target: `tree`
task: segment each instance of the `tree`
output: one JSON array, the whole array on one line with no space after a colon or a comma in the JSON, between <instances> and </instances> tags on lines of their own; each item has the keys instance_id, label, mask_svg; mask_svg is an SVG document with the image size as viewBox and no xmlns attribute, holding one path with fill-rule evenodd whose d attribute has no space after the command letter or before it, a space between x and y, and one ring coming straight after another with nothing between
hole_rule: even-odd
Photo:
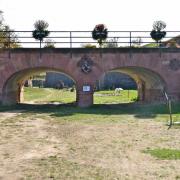
<instances>
[{"instance_id":1,"label":"tree","mask_svg":"<svg viewBox=\"0 0 180 180\"><path fill-rule=\"evenodd\" d=\"M92 37L93 39L98 41L99 46L102 47L103 41L105 41L107 37L108 33L106 26L103 24L100 24L96 25L92 32Z\"/></svg>"},{"instance_id":2,"label":"tree","mask_svg":"<svg viewBox=\"0 0 180 180\"><path fill-rule=\"evenodd\" d=\"M41 49L41 44L44 38L48 36L50 32L47 30L47 29L49 25L46 21L42 20L39 20L35 22L34 25L35 30L34 30L32 34L35 39L40 41L40 47Z\"/></svg>"},{"instance_id":3,"label":"tree","mask_svg":"<svg viewBox=\"0 0 180 180\"><path fill-rule=\"evenodd\" d=\"M1 15L0 22L0 48L16 48L21 46L18 44L18 40L17 36L14 31L15 30L10 29L10 27L9 26L4 24L3 22L4 20L3 16L3 12L1 10L0 13L0 17Z\"/></svg>"},{"instance_id":4,"label":"tree","mask_svg":"<svg viewBox=\"0 0 180 180\"><path fill-rule=\"evenodd\" d=\"M162 21L155 21L153 24L153 29L150 34L153 40L154 39L158 44L161 40L162 39L166 36L166 32L161 30L165 29L166 25L166 23Z\"/></svg>"}]
</instances>

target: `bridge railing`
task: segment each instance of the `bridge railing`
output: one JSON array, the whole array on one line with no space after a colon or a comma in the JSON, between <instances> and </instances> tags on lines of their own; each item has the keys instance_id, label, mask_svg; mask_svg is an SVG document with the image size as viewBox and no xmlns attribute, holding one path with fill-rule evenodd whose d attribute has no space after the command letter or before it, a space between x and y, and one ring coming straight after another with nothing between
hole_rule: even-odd
<instances>
[{"instance_id":1,"label":"bridge railing","mask_svg":"<svg viewBox=\"0 0 180 180\"><path fill-rule=\"evenodd\" d=\"M99 47L96 41L92 39L92 31L50 31L50 33L48 37L44 38L43 42L42 43L42 47L43 47L48 44L49 44L53 45L58 48L73 48L86 47L90 47L94 46ZM152 47L159 47L159 44L158 44L151 38L150 33L152 31L108 31L108 37L104 43L103 46L104 48L119 47L147 47L145 48ZM4 48L3 47L7 48L12 47L12 44L20 45L21 47L34 48L38 48L39 46L39 41L35 40L32 35L32 31L0 31L0 48ZM162 47L177 46L177 48L179 43L180 45L180 31L167 31L166 33L166 37L164 38L160 44Z\"/></svg>"}]
</instances>

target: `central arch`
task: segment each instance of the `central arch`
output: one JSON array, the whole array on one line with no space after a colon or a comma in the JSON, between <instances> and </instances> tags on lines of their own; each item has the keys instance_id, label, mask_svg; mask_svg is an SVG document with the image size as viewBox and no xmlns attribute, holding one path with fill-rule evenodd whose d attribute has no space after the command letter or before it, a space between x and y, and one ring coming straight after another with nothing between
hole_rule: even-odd
<instances>
[{"instance_id":1,"label":"central arch","mask_svg":"<svg viewBox=\"0 0 180 180\"><path fill-rule=\"evenodd\" d=\"M23 98L23 92L22 88L25 83L26 80L30 77L35 74L38 74L44 72L55 72L64 74L74 81L75 85L75 89L77 83L75 79L66 73L62 72L63 71L58 69L52 68L42 67L38 67L36 68L32 68L24 69L13 74L7 79L3 87L2 94L2 104L7 105L14 104L22 102ZM76 96L76 103L77 101L77 95ZM77 93L77 91L75 92Z\"/></svg>"}]
</instances>

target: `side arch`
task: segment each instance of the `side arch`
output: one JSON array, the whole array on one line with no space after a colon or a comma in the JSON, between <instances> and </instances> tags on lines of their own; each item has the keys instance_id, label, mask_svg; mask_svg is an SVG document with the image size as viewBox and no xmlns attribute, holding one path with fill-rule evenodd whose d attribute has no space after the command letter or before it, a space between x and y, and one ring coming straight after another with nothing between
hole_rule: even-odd
<instances>
[{"instance_id":1,"label":"side arch","mask_svg":"<svg viewBox=\"0 0 180 180\"><path fill-rule=\"evenodd\" d=\"M103 76L108 72L118 72L129 75L135 81L137 85L138 95L138 100L141 101L157 101L164 100L164 98L163 91L166 90L167 86L166 82L162 76L157 72L153 71L150 69L142 67L132 66L127 66L123 67L118 67L104 71L102 76Z\"/></svg>"},{"instance_id":2,"label":"side arch","mask_svg":"<svg viewBox=\"0 0 180 180\"><path fill-rule=\"evenodd\" d=\"M64 74L74 81L75 83L76 88L77 86L77 82L73 77L59 69L51 68L41 67L37 67L39 68L30 68L24 69L13 74L6 80L3 86L2 91L2 104L7 105L15 104L20 102L21 98L21 93L23 85L28 78L29 77L35 74L48 71L59 72ZM77 100L77 94L76 96L76 102Z\"/></svg>"}]
</instances>

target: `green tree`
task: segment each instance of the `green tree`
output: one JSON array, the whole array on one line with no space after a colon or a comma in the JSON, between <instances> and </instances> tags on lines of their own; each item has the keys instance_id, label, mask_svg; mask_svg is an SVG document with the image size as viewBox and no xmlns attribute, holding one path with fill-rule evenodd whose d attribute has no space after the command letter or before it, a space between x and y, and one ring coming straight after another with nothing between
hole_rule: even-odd
<instances>
[{"instance_id":1,"label":"green tree","mask_svg":"<svg viewBox=\"0 0 180 180\"><path fill-rule=\"evenodd\" d=\"M96 25L92 32L92 37L95 41L96 39L98 43L101 48L108 35L108 32L106 26L103 24L99 24L97 25Z\"/></svg>"},{"instance_id":2,"label":"green tree","mask_svg":"<svg viewBox=\"0 0 180 180\"><path fill-rule=\"evenodd\" d=\"M0 48L16 48L20 47L20 43L19 45L18 42L19 44L17 36L14 31L15 30L10 29L9 25L4 24L3 12L1 10L0 13L0 17L1 15L0 22Z\"/></svg>"},{"instance_id":3,"label":"green tree","mask_svg":"<svg viewBox=\"0 0 180 180\"><path fill-rule=\"evenodd\" d=\"M34 25L35 29L32 34L35 39L40 41L40 47L41 49L41 44L44 38L48 36L50 32L47 30L47 29L49 25L46 21L42 20L39 20L35 22Z\"/></svg>"},{"instance_id":4,"label":"green tree","mask_svg":"<svg viewBox=\"0 0 180 180\"><path fill-rule=\"evenodd\" d=\"M155 21L153 24L153 29L150 34L153 40L155 40L158 45L159 43L166 35L166 31L161 31L166 28L166 23L162 21Z\"/></svg>"}]
</instances>

